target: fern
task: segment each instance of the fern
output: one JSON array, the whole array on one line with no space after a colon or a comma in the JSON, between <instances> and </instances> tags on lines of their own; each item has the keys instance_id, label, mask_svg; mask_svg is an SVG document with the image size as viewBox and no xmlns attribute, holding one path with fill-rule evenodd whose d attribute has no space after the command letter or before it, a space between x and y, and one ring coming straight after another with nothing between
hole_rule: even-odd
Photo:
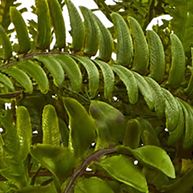
<instances>
[{"instance_id":1,"label":"fern","mask_svg":"<svg viewBox=\"0 0 193 193\"><path fill-rule=\"evenodd\" d=\"M188 0L179 1L177 0L171 1L173 0L169 0L170 7L168 7L168 11L171 16L176 19L172 19L171 22L172 28L178 36L182 42L185 50L187 52L189 52L193 44L192 38L191 38L193 34L192 20L193 16L193 2ZM184 11L181 11L182 10Z\"/></svg>"},{"instance_id":2,"label":"fern","mask_svg":"<svg viewBox=\"0 0 193 193\"><path fill-rule=\"evenodd\" d=\"M173 148L177 143L189 152L193 147L193 130L191 122L193 118L193 109L190 103L192 94L192 77L187 70L193 68L185 64L185 53L192 43L186 43L189 39L186 31L179 33L178 24L173 23L176 34L171 34L169 46L171 49L170 58L164 49L165 45L159 40L159 44L153 44L153 38L159 38L157 32L149 33L147 38L139 23L131 16L125 20L119 13L114 13L110 16L114 23L114 32L112 32L103 25L93 12L84 7L80 8L83 18L70 0L66 0L72 29L72 43L66 42L65 19L62 15L62 9L63 1L53 1L39 0L36 4L38 20L36 31L30 40L29 31L33 28L32 22L27 26L20 13L15 7L11 7L11 20L14 25L18 40L18 47L16 48L9 39L6 33L6 28L0 33L2 48L4 52L1 56L0 67L0 98L2 103L14 101L18 107L25 115L16 115L14 107L12 111L13 115L11 129L15 129L15 122L19 127L18 132L12 132L3 125L6 132L12 139L8 139L8 144L15 136L15 144L9 147L0 144L0 159L4 165L12 156L17 161L23 161L17 175L26 177L21 182L14 176L6 174L0 168L0 174L10 181L15 181L18 189L22 189L21 186L26 186L22 191L30 192L36 190L29 185L34 183L40 169L35 162L40 163L44 167L54 176L54 182L59 186L63 183L63 192L69 193L76 182L77 178L81 178L75 188L75 192L84 185L101 184L101 191L112 191L101 178L89 177L87 181L82 177L87 167L91 165L96 172L106 171L110 177L118 183L122 183L137 191L148 192L146 177L141 170L130 163L125 156L133 157L141 162L145 171L150 169L145 168L146 164L160 172L160 180L164 174L166 179L175 178L174 168L169 157L162 148L151 146L157 144L161 146L165 143ZM27 166L28 160L32 165L31 171L37 170L30 182L28 174L24 169L24 162ZM133 137L136 149L132 149L127 145L127 140L124 134L131 136L133 131L137 132ZM55 186L50 182L50 178L43 182L50 185L44 187L46 191L52 190L56 193ZM37 136L33 135L32 146L30 151L31 135L31 130L40 132L38 142L43 144L36 144ZM114 169L118 163L122 163L128 171L119 170L121 175ZM160 136L167 127L168 132L165 141L160 141ZM140 179L130 178L127 171L135 172ZM149 159L150 152L154 152L158 157ZM51 46L53 37L56 37L56 43L52 49ZM113 51L118 58L114 61L111 57ZM98 165L91 164L103 156ZM91 142L100 143L95 147L91 147ZM180 4L175 3L176 11L180 8ZM81 31L76 25L76 19L81 26ZM27 155L32 156L32 161L26 159ZM8 158L3 155L7 150L9 154ZM15 157L14 151L19 154L20 158ZM163 66L157 69L156 62ZM161 79L159 75L159 69L162 69ZM140 186L136 184L136 180L141 181ZM107 102L97 102L98 98ZM4 125L4 120L0 118L0 123ZM20 117L28 117L24 120L19 120ZM24 132L25 124L29 130ZM21 138L26 141L18 143ZM160 189L164 191L165 183ZM150 142L153 137L156 143ZM164 164L160 161L163 155ZM189 23L189 15L185 20ZM152 133L152 127L157 128ZM146 145L141 147L141 141ZM26 150L23 144L28 144ZM9 164L15 167L15 162ZM61 32L59 26L62 22ZM135 33L140 30L140 35ZM189 10L189 2L186 14ZM66 155L69 159L63 159ZM123 132L120 132L120 125ZM118 135L119 139L114 140Z\"/></svg>"}]
</instances>

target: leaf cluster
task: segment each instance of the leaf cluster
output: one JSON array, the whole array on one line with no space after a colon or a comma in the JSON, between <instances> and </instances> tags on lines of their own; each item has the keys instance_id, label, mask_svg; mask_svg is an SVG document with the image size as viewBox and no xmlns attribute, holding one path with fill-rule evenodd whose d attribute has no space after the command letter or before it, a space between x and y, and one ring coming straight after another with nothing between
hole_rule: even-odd
<instances>
[{"instance_id":1,"label":"leaf cluster","mask_svg":"<svg viewBox=\"0 0 193 193\"><path fill-rule=\"evenodd\" d=\"M70 193L95 192L99 193L106 192L150 193L161 192L167 193L174 192L186 193L191 191L193 185L191 180L193 172L192 168L193 128L192 122L193 118L192 98L193 90L192 57L193 53L186 30L180 32L179 25L183 23L178 17L176 13L182 4L177 1L117 1L115 5L109 6L103 1L96 1L99 7L112 22L113 27L109 30L92 11L85 7L77 7L69 0L64 1L50 0L36 0L32 11L37 15L37 21L32 20L27 24L19 9L11 3L5 11L14 27L17 39L14 43L10 40L9 33L3 19L0 28L1 48L0 59L0 126L2 130L0 137L0 192L18 192L22 193L39 192ZM158 30L144 30L144 26L148 23L152 17L165 12L171 13L173 17L172 24ZM68 43L65 21L62 10L63 6L67 6L71 29L70 34L72 41ZM189 26L190 3L186 3L186 25ZM12 105L9 109L6 104Z\"/></svg>"}]
</instances>

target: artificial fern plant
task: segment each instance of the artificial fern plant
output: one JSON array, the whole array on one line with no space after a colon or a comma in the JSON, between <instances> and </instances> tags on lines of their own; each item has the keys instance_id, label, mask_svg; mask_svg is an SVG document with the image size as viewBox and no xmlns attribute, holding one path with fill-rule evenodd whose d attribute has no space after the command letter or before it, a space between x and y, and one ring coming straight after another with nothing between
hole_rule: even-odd
<instances>
[{"instance_id":1,"label":"artificial fern plant","mask_svg":"<svg viewBox=\"0 0 193 193\"><path fill-rule=\"evenodd\" d=\"M112 27L108 29L92 10L82 6L78 8L69 0L64 1L50 0L36 0L33 6L32 12L37 15L37 21L31 20L27 23L21 14L25 9L19 10L17 1L1 1L0 25L0 125L1 129L0 140L0 192L17 193L45 192L50 193L85 193L89 192L98 193L159 193L191 193L193 185L193 168L192 159L193 137L193 118L192 97L193 93L192 60L193 51L190 34L192 34L191 19L193 3L185 1L115 1L115 5L109 5L102 1L94 1L112 23ZM145 30L152 17L169 13L174 19L160 27L156 26L153 30ZM70 34L73 40L68 43L65 21L62 11L66 5L71 27ZM183 21L177 12L183 8ZM12 37L15 32L17 41L12 42ZM13 24L12 30L8 24ZM184 26L182 31L180 26Z\"/></svg>"}]
</instances>

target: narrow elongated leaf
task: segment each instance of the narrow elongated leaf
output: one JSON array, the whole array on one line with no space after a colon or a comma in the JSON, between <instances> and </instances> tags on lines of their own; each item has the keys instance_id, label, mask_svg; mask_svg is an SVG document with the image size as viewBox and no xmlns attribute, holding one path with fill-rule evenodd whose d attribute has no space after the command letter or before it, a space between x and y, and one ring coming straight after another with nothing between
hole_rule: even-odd
<instances>
[{"instance_id":1,"label":"narrow elongated leaf","mask_svg":"<svg viewBox=\"0 0 193 193\"><path fill-rule=\"evenodd\" d=\"M58 61L52 56L38 56L34 57L34 58L43 63L52 76L55 84L56 86L60 86L64 80L64 72L62 67Z\"/></svg>"},{"instance_id":2,"label":"narrow elongated leaf","mask_svg":"<svg viewBox=\"0 0 193 193\"><path fill-rule=\"evenodd\" d=\"M15 89L12 82L7 76L2 73L0 73L0 82L4 84L9 90L14 91Z\"/></svg>"},{"instance_id":3,"label":"narrow elongated leaf","mask_svg":"<svg viewBox=\"0 0 193 193\"><path fill-rule=\"evenodd\" d=\"M72 2L71 0L67 0L66 3L68 10L70 21L71 28L72 42L72 48L76 53L76 51L80 51L84 45L85 35L85 31L84 24L78 11L75 6Z\"/></svg>"},{"instance_id":4,"label":"narrow elongated leaf","mask_svg":"<svg viewBox=\"0 0 193 193\"><path fill-rule=\"evenodd\" d=\"M27 29L27 27L23 18L21 14L16 8L17 7L12 6L11 8L10 6L10 16L11 20L13 23L16 31L19 44L19 48L18 52L21 53L26 53L30 50L31 46L29 35Z\"/></svg>"},{"instance_id":5,"label":"narrow elongated leaf","mask_svg":"<svg viewBox=\"0 0 193 193\"><path fill-rule=\"evenodd\" d=\"M134 51L133 68L136 71L140 73L144 74L147 72L149 61L149 54L148 45L142 28L138 21L134 18L130 16L129 16L127 20L128 20L129 25L131 33L132 39L133 37Z\"/></svg>"},{"instance_id":6,"label":"narrow elongated leaf","mask_svg":"<svg viewBox=\"0 0 193 193\"><path fill-rule=\"evenodd\" d=\"M114 156L108 157L100 161L99 164L102 168L106 170L109 174L110 175L117 180L127 185L132 187L137 190L141 192L147 193L148 191L147 183L145 178L143 174L138 170L136 166L134 166L133 162L126 157L127 156L120 155L116 155Z\"/></svg>"},{"instance_id":7,"label":"narrow elongated leaf","mask_svg":"<svg viewBox=\"0 0 193 193\"><path fill-rule=\"evenodd\" d=\"M85 31L86 37L85 35L84 49L84 53L89 56L93 56L97 53L99 41L98 31L97 28L97 24L92 15L93 14L92 11L85 7L81 6L80 5L80 9L84 18L84 23Z\"/></svg>"},{"instance_id":8,"label":"narrow elongated leaf","mask_svg":"<svg viewBox=\"0 0 193 193\"><path fill-rule=\"evenodd\" d=\"M152 94L153 94L154 104L154 108L158 115L162 116L164 114L165 106L165 101L164 96L162 92L162 89L158 83L151 78L149 77L145 77L145 79L151 88Z\"/></svg>"},{"instance_id":9,"label":"narrow elongated leaf","mask_svg":"<svg viewBox=\"0 0 193 193\"><path fill-rule=\"evenodd\" d=\"M99 74L98 70L96 66L90 59L86 57L76 56L75 59L76 59L83 65L86 70L88 75L89 87L89 92L91 97L95 97L97 93L99 86Z\"/></svg>"},{"instance_id":10,"label":"narrow elongated leaf","mask_svg":"<svg viewBox=\"0 0 193 193\"><path fill-rule=\"evenodd\" d=\"M75 99L66 97L65 99L64 97L64 105L68 114L69 118L70 138L70 142L76 155L80 156L84 156L84 155L91 145L95 140L95 132L96 126L93 119L92 118L87 112L85 108L77 101Z\"/></svg>"},{"instance_id":11,"label":"narrow elongated leaf","mask_svg":"<svg viewBox=\"0 0 193 193\"><path fill-rule=\"evenodd\" d=\"M43 143L46 144L52 144L58 146L60 145L61 138L60 134L58 118L56 112L55 107L49 104L44 107L42 117L42 123L43 139Z\"/></svg>"},{"instance_id":12,"label":"narrow elongated leaf","mask_svg":"<svg viewBox=\"0 0 193 193\"><path fill-rule=\"evenodd\" d=\"M18 106L16 110L16 120L17 134L19 138L20 148L19 156L21 160L25 160L27 156L30 151L31 144L32 140L32 129L30 117L28 110L23 106Z\"/></svg>"},{"instance_id":13,"label":"narrow elongated leaf","mask_svg":"<svg viewBox=\"0 0 193 193\"><path fill-rule=\"evenodd\" d=\"M117 42L117 47L116 51L117 53L117 57L116 61L117 63L125 66L129 66L131 63L133 55L133 45L131 35L128 27L126 22L125 22L123 17L119 14L115 12L114 11L111 15L113 21L116 34Z\"/></svg>"},{"instance_id":14,"label":"narrow elongated leaf","mask_svg":"<svg viewBox=\"0 0 193 193\"><path fill-rule=\"evenodd\" d=\"M37 33L37 47L43 50L49 48L51 40L51 26L50 15L48 5L46 0L36 0L35 2L36 4L38 21L37 28L38 26Z\"/></svg>"},{"instance_id":15,"label":"narrow elongated leaf","mask_svg":"<svg viewBox=\"0 0 193 193\"><path fill-rule=\"evenodd\" d=\"M113 65L112 68L113 70L119 77L123 82L125 84L128 95L129 101L131 104L135 104L138 100L138 89L137 82L132 72L126 68L122 66L118 65Z\"/></svg>"},{"instance_id":16,"label":"narrow elongated leaf","mask_svg":"<svg viewBox=\"0 0 193 193\"><path fill-rule=\"evenodd\" d=\"M148 145L145 145L145 146L132 150L133 155L139 160L148 165L157 169L161 171L166 175L169 177L174 178L175 178L175 169L168 154L162 149L160 147Z\"/></svg>"},{"instance_id":17,"label":"narrow elongated leaf","mask_svg":"<svg viewBox=\"0 0 193 193\"><path fill-rule=\"evenodd\" d=\"M19 151L19 139L18 137L16 128L13 123L13 119L12 114L10 110L1 110L0 113L0 126L5 130L5 134L1 137L3 137L4 146L3 148L4 154L4 158L6 162L7 165L13 165L17 163L19 156L18 157Z\"/></svg>"},{"instance_id":18,"label":"narrow elongated leaf","mask_svg":"<svg viewBox=\"0 0 193 193\"><path fill-rule=\"evenodd\" d=\"M67 148L57 147L52 145L46 144L36 144L38 145L34 145L31 150L31 154L36 160L40 162L42 166L46 168L61 180L63 180L70 175L74 166L75 160L73 153L68 149Z\"/></svg>"},{"instance_id":19,"label":"narrow elongated leaf","mask_svg":"<svg viewBox=\"0 0 193 193\"><path fill-rule=\"evenodd\" d=\"M64 48L66 45L66 31L64 19L62 12L62 10L60 4L58 0L47 0L48 5L50 13L52 24L53 26L56 39L56 46L59 48Z\"/></svg>"},{"instance_id":20,"label":"narrow elongated leaf","mask_svg":"<svg viewBox=\"0 0 193 193\"><path fill-rule=\"evenodd\" d=\"M74 189L74 193L92 193L90 192L95 193L114 193L113 191L105 181L99 178L95 177L90 177L92 178L83 178L79 179Z\"/></svg>"},{"instance_id":21,"label":"narrow elongated leaf","mask_svg":"<svg viewBox=\"0 0 193 193\"><path fill-rule=\"evenodd\" d=\"M19 69L15 67L10 67L12 68L8 68L2 71L4 72L15 79L25 90L25 92L32 93L33 89L32 81L31 80L27 74L22 70Z\"/></svg>"},{"instance_id":22,"label":"narrow elongated leaf","mask_svg":"<svg viewBox=\"0 0 193 193\"><path fill-rule=\"evenodd\" d=\"M3 59L7 60L8 59L12 56L12 46L8 36L5 31L3 27L1 25L0 27L0 36L3 48Z\"/></svg>"},{"instance_id":23,"label":"narrow elongated leaf","mask_svg":"<svg viewBox=\"0 0 193 193\"><path fill-rule=\"evenodd\" d=\"M96 20L99 32L98 31L99 39L99 54L98 58L99 58L104 61L107 62L111 59L111 55L113 50L113 40L112 36L110 32L98 18L98 17L93 14L95 20Z\"/></svg>"},{"instance_id":24,"label":"narrow elongated leaf","mask_svg":"<svg viewBox=\"0 0 193 193\"><path fill-rule=\"evenodd\" d=\"M144 101L145 100L147 104L150 109L153 109L154 105L154 98L151 87L149 85L145 79L139 74L135 72L133 72L134 75L137 81L137 84L139 89L141 93L144 97Z\"/></svg>"},{"instance_id":25,"label":"narrow elongated leaf","mask_svg":"<svg viewBox=\"0 0 193 193\"><path fill-rule=\"evenodd\" d=\"M176 128L178 121L180 115L179 110L178 102L172 94L167 90L163 88L162 87L162 91L165 98L165 105L166 105L165 109L166 123L166 127L169 131L173 131Z\"/></svg>"},{"instance_id":26,"label":"narrow elongated leaf","mask_svg":"<svg viewBox=\"0 0 193 193\"><path fill-rule=\"evenodd\" d=\"M186 113L187 113L185 108L180 99L178 98L177 97L178 101L179 114L179 118L175 129L170 132L169 131L168 143L169 145L174 144L184 136L185 127L187 132L188 128L191 132L187 133L186 134L186 138L187 136L190 140L190 143L188 144L192 144L192 136L191 138L192 131L192 122L189 116L187 117L186 118Z\"/></svg>"},{"instance_id":27,"label":"narrow elongated leaf","mask_svg":"<svg viewBox=\"0 0 193 193\"><path fill-rule=\"evenodd\" d=\"M104 97L108 99L111 99L114 87L114 81L115 79L114 74L110 66L106 63L100 60L95 60L95 62L100 68L103 75L104 81Z\"/></svg>"},{"instance_id":28,"label":"narrow elongated leaf","mask_svg":"<svg viewBox=\"0 0 193 193\"><path fill-rule=\"evenodd\" d=\"M61 65L64 71L67 75L70 80L71 85L72 89L72 90L77 92L81 91L82 81L82 75L80 69L78 65L73 58L67 55L56 55L58 56L54 56L54 57Z\"/></svg>"},{"instance_id":29,"label":"narrow elongated leaf","mask_svg":"<svg viewBox=\"0 0 193 193\"><path fill-rule=\"evenodd\" d=\"M48 92L49 88L49 83L48 78L45 72L40 65L37 65L39 64L33 61L27 60L20 62L17 63L17 67L25 72L32 78L36 81L41 92L45 94Z\"/></svg>"},{"instance_id":30,"label":"narrow elongated leaf","mask_svg":"<svg viewBox=\"0 0 193 193\"><path fill-rule=\"evenodd\" d=\"M10 181L14 182L16 186L20 188L27 185L28 178L28 174L27 174L20 156L20 144L19 139L15 125L13 122L13 119L12 114L10 110L5 110L0 112L0 123L1 127L5 130L5 134L3 136L3 143L4 141L3 150L3 154L4 166L5 167L0 170L0 174Z\"/></svg>"},{"instance_id":31,"label":"narrow elongated leaf","mask_svg":"<svg viewBox=\"0 0 193 193\"><path fill-rule=\"evenodd\" d=\"M192 106L189 105L189 104L182 100L180 100L180 103L183 110L184 118L184 130L183 147L184 149L188 149L192 148L193 144L193 123L192 125L193 117L193 110Z\"/></svg>"}]
</instances>

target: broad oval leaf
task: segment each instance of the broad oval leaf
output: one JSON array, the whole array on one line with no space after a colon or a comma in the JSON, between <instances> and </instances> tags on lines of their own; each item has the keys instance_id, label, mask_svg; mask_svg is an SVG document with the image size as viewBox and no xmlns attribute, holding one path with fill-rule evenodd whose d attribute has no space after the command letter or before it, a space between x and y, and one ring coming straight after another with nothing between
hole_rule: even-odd
<instances>
[{"instance_id":1,"label":"broad oval leaf","mask_svg":"<svg viewBox=\"0 0 193 193\"><path fill-rule=\"evenodd\" d=\"M117 155L109 157L108 157L99 162L99 165L109 173L109 175L110 175L117 180L129 186L130 186L139 191L147 193L148 192L148 188L146 180L144 176L140 170L138 170L136 166L134 166L133 162L123 155Z\"/></svg>"},{"instance_id":2,"label":"broad oval leaf","mask_svg":"<svg viewBox=\"0 0 193 193\"><path fill-rule=\"evenodd\" d=\"M175 178L175 169L171 160L168 154L162 148L155 146L149 145L145 145L145 146L132 150L133 155L139 160L146 164L159 170L169 177L174 178Z\"/></svg>"},{"instance_id":3,"label":"broad oval leaf","mask_svg":"<svg viewBox=\"0 0 193 193\"><path fill-rule=\"evenodd\" d=\"M105 181L99 178L95 177L92 177L88 178L80 178L75 186L74 191L74 193L113 193L113 191Z\"/></svg>"},{"instance_id":4,"label":"broad oval leaf","mask_svg":"<svg viewBox=\"0 0 193 193\"><path fill-rule=\"evenodd\" d=\"M107 103L100 101L94 100L91 102L90 109L90 113L95 120L96 122L97 128L98 140L99 140L97 145L104 147L105 146L109 146L109 144L118 144L122 141L126 124L124 115L118 110L112 106ZM101 144L99 143L102 142Z\"/></svg>"}]
</instances>

